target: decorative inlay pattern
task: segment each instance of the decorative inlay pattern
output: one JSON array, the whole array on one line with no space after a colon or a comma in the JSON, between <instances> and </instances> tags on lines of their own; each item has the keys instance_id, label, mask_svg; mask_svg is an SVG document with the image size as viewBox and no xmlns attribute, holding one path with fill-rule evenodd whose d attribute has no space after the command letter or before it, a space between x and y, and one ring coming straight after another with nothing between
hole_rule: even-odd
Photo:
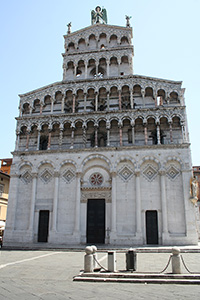
<instances>
[{"instance_id":1,"label":"decorative inlay pattern","mask_svg":"<svg viewBox=\"0 0 200 300\"><path fill-rule=\"evenodd\" d=\"M29 171L25 171L21 176L20 179L26 184L30 183L32 180L32 176Z\"/></svg>"},{"instance_id":2,"label":"decorative inlay pattern","mask_svg":"<svg viewBox=\"0 0 200 300\"><path fill-rule=\"evenodd\" d=\"M151 182L152 181L154 180L158 173L158 171L151 165L146 165L148 166L144 169L142 175L143 173L144 178Z\"/></svg>"},{"instance_id":3,"label":"decorative inlay pattern","mask_svg":"<svg viewBox=\"0 0 200 300\"><path fill-rule=\"evenodd\" d=\"M40 177L45 184L50 182L53 176L50 170L46 169L45 169L40 176Z\"/></svg>"},{"instance_id":4,"label":"decorative inlay pattern","mask_svg":"<svg viewBox=\"0 0 200 300\"><path fill-rule=\"evenodd\" d=\"M65 171L62 177L66 183L69 183L75 178L75 174L73 170L71 169L67 169L69 170Z\"/></svg>"},{"instance_id":5,"label":"decorative inlay pattern","mask_svg":"<svg viewBox=\"0 0 200 300\"><path fill-rule=\"evenodd\" d=\"M180 172L179 169L178 171L174 165L170 165L166 173L168 177L170 180L174 180L179 176Z\"/></svg>"},{"instance_id":6,"label":"decorative inlay pattern","mask_svg":"<svg viewBox=\"0 0 200 300\"><path fill-rule=\"evenodd\" d=\"M118 174L123 181L128 181L133 175L133 171L132 169L127 166L129 165L127 165L123 166L119 171Z\"/></svg>"},{"instance_id":7,"label":"decorative inlay pattern","mask_svg":"<svg viewBox=\"0 0 200 300\"><path fill-rule=\"evenodd\" d=\"M96 172L97 173L93 173L90 177L90 179L89 179L92 186L101 186L103 182L103 177L100 173Z\"/></svg>"}]
</instances>

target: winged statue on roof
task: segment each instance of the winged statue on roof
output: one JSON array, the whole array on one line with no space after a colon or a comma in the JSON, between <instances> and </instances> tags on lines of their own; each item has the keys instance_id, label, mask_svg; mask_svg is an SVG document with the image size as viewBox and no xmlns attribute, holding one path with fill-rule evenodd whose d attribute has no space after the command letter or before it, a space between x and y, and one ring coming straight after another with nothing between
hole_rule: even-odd
<instances>
[{"instance_id":1,"label":"winged statue on roof","mask_svg":"<svg viewBox=\"0 0 200 300\"><path fill-rule=\"evenodd\" d=\"M93 25L98 23L107 24L107 12L105 8L100 9L102 8L99 6L97 6L96 9L91 11L91 24Z\"/></svg>"}]
</instances>

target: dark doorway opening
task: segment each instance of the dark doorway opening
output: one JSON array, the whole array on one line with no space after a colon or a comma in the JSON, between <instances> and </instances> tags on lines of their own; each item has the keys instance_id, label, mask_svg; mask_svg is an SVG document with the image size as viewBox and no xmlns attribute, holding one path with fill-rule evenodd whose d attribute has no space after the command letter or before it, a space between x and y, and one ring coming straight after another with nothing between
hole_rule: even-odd
<instances>
[{"instance_id":1,"label":"dark doorway opening","mask_svg":"<svg viewBox=\"0 0 200 300\"><path fill-rule=\"evenodd\" d=\"M40 210L39 214L39 218L38 233L38 242L48 242L49 225L49 210Z\"/></svg>"},{"instance_id":2,"label":"dark doorway opening","mask_svg":"<svg viewBox=\"0 0 200 300\"><path fill-rule=\"evenodd\" d=\"M89 199L87 205L87 243L105 244L105 199Z\"/></svg>"},{"instance_id":3,"label":"dark doorway opening","mask_svg":"<svg viewBox=\"0 0 200 300\"><path fill-rule=\"evenodd\" d=\"M155 210L148 210L150 211L146 211L146 238L147 244L158 244L158 220L157 211Z\"/></svg>"}]
</instances>

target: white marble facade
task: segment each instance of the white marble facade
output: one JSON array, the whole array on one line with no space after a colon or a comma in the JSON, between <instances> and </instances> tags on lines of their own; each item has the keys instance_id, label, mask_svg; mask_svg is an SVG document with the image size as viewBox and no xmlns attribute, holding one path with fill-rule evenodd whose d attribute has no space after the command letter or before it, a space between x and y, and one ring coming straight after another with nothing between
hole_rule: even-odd
<instances>
[{"instance_id":1,"label":"white marble facade","mask_svg":"<svg viewBox=\"0 0 200 300\"><path fill-rule=\"evenodd\" d=\"M132 37L132 27L123 27L97 23L73 33L69 32L65 37L65 52L63 56L63 81L46 86L20 96L20 113L17 119L16 146L13 157L7 219L4 241L4 246L40 246L55 247L84 244L88 242L115 245L125 245L129 246L150 244L171 245L182 245L197 244L198 240L197 235L194 204L190 200L191 157L184 99L184 90L179 82L134 75L132 61L133 54Z\"/></svg>"}]
</instances>

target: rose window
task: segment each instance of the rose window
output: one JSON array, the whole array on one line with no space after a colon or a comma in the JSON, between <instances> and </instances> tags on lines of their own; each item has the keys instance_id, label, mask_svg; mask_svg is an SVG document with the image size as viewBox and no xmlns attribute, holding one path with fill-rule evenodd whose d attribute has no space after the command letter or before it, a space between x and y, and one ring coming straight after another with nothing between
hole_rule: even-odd
<instances>
[{"instance_id":1,"label":"rose window","mask_svg":"<svg viewBox=\"0 0 200 300\"><path fill-rule=\"evenodd\" d=\"M103 176L99 173L93 173L90 177L90 181L91 185L96 186L100 186L103 182Z\"/></svg>"}]
</instances>

